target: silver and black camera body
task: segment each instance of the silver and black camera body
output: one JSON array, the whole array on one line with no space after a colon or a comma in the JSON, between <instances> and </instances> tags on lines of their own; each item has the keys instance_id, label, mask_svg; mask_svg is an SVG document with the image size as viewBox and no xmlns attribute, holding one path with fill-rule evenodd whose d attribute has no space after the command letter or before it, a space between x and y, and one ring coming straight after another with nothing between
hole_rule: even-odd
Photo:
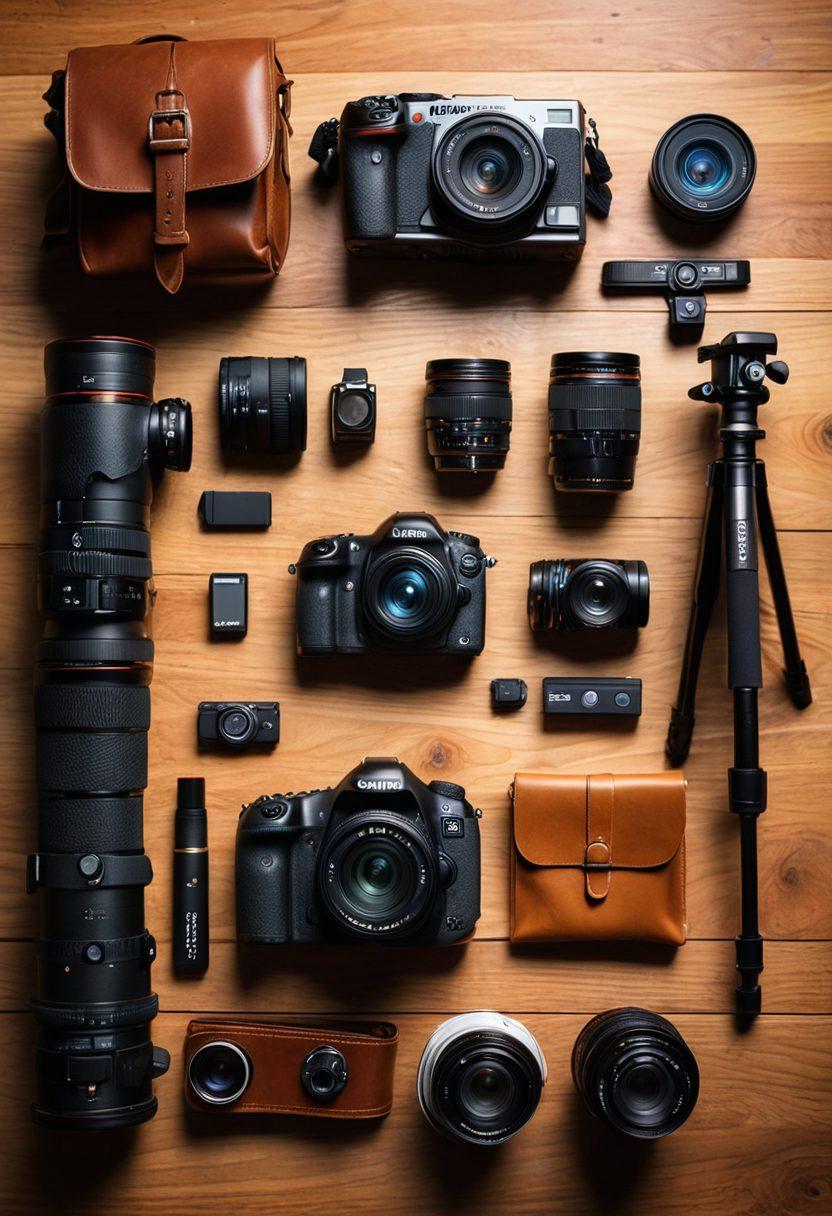
<instances>
[{"instance_id":1,"label":"silver and black camera body","mask_svg":"<svg viewBox=\"0 0 832 1216\"><path fill-rule=\"evenodd\" d=\"M386 519L370 537L346 534L316 539L305 546L294 569L297 575L296 612L297 645L300 655L357 654L380 651L406 653L479 654L485 642L485 573L494 560L485 556L476 537L456 532L445 532L434 517L425 513L397 513Z\"/></svg>"},{"instance_id":2,"label":"silver and black camera body","mask_svg":"<svg viewBox=\"0 0 832 1216\"><path fill-rule=\"evenodd\" d=\"M395 758L368 758L355 768L337 787L285 795L264 795L242 809L236 843L236 912L238 941L252 943L316 942L337 940L372 941L411 944L456 944L472 936L480 911L480 869L479 812L472 809L462 787L438 780L426 785Z\"/></svg>"},{"instance_id":3,"label":"silver and black camera body","mask_svg":"<svg viewBox=\"0 0 832 1216\"><path fill-rule=\"evenodd\" d=\"M340 160L347 248L353 252L428 257L579 259L585 240L585 113L579 100L516 99L510 96L405 94L369 96L347 104L340 119Z\"/></svg>"}]
</instances>

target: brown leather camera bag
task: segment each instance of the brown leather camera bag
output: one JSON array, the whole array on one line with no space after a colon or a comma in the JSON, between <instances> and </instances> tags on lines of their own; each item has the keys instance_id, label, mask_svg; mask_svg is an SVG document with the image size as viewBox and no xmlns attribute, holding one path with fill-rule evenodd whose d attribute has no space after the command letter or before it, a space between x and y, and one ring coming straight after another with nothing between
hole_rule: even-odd
<instances>
[{"instance_id":1,"label":"brown leather camera bag","mask_svg":"<svg viewBox=\"0 0 832 1216\"><path fill-rule=\"evenodd\" d=\"M680 945L686 941L685 886L685 783L681 772L636 775L595 775L516 774L512 790L513 808L512 898L511 937L515 942L538 942L600 940L649 940Z\"/></svg>"},{"instance_id":2,"label":"brown leather camera bag","mask_svg":"<svg viewBox=\"0 0 832 1216\"><path fill-rule=\"evenodd\" d=\"M271 38L192 42L162 34L133 44L79 48L70 52L65 70L56 72L44 98L51 108L44 122L56 137L67 173L48 204L45 241L74 240L83 269L90 275L137 277L154 273L167 292L177 292L186 273L214 279L276 276L286 254L290 224L288 144L291 82L283 75Z\"/></svg>"}]
</instances>

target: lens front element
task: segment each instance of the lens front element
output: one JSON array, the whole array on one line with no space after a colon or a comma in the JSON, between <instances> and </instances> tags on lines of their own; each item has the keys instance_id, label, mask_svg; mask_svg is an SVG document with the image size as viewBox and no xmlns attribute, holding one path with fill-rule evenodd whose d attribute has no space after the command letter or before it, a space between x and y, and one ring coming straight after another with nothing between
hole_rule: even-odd
<instances>
[{"instance_id":1,"label":"lens front element","mask_svg":"<svg viewBox=\"0 0 832 1216\"><path fill-rule=\"evenodd\" d=\"M663 135L654 153L649 179L650 187L657 201L674 216L688 222L718 222L734 214L747 198L754 181L756 170L756 154L749 137L736 123L720 115L698 114L680 120Z\"/></svg>"},{"instance_id":2,"label":"lens front element","mask_svg":"<svg viewBox=\"0 0 832 1216\"><path fill-rule=\"evenodd\" d=\"M212 1105L228 1105L238 1100L246 1090L251 1080L252 1070L248 1055L236 1044L229 1041L215 1041L198 1048L191 1058L188 1068L188 1082L192 1090L202 1101Z\"/></svg>"}]
</instances>

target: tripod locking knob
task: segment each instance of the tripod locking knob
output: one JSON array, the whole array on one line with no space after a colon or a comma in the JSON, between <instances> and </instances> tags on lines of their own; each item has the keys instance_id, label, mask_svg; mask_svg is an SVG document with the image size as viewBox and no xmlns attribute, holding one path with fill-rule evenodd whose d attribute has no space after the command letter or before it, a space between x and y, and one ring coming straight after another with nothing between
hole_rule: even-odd
<instances>
[{"instance_id":1,"label":"tripod locking knob","mask_svg":"<svg viewBox=\"0 0 832 1216\"><path fill-rule=\"evenodd\" d=\"M785 362L778 360L766 365L766 373L769 378L776 383L783 384L787 382L789 375L789 367Z\"/></svg>"}]
</instances>

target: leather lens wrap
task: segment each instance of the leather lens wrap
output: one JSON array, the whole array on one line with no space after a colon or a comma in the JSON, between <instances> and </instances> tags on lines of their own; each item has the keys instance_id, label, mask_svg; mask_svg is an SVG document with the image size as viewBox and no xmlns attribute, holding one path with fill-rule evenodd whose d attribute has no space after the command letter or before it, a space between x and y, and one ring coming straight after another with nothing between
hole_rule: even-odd
<instances>
[{"instance_id":1,"label":"leather lens wrap","mask_svg":"<svg viewBox=\"0 0 832 1216\"><path fill-rule=\"evenodd\" d=\"M341 1119L372 1119L386 1116L392 1108L394 1071L398 1039L397 1027L389 1023L326 1023L313 1026L227 1020L200 1019L189 1022L184 1043L185 1091L187 1104L194 1110L224 1114L270 1113ZM237 1101L226 1106L216 1106L203 1102L187 1083L190 1061L197 1050L216 1040L231 1041L244 1050L251 1063L251 1080L248 1087ZM348 1078L345 1088L331 1102L319 1102L309 1096L301 1081L301 1067L308 1054L322 1045L332 1046L343 1054L347 1062Z\"/></svg>"},{"instance_id":2,"label":"leather lens wrap","mask_svg":"<svg viewBox=\"0 0 832 1216\"><path fill-rule=\"evenodd\" d=\"M565 940L641 940L680 944L686 940L685 881L685 781L680 772L641 775L566 775L516 774L513 788L513 837L511 893L511 938L515 941L538 942Z\"/></svg>"}]
</instances>

